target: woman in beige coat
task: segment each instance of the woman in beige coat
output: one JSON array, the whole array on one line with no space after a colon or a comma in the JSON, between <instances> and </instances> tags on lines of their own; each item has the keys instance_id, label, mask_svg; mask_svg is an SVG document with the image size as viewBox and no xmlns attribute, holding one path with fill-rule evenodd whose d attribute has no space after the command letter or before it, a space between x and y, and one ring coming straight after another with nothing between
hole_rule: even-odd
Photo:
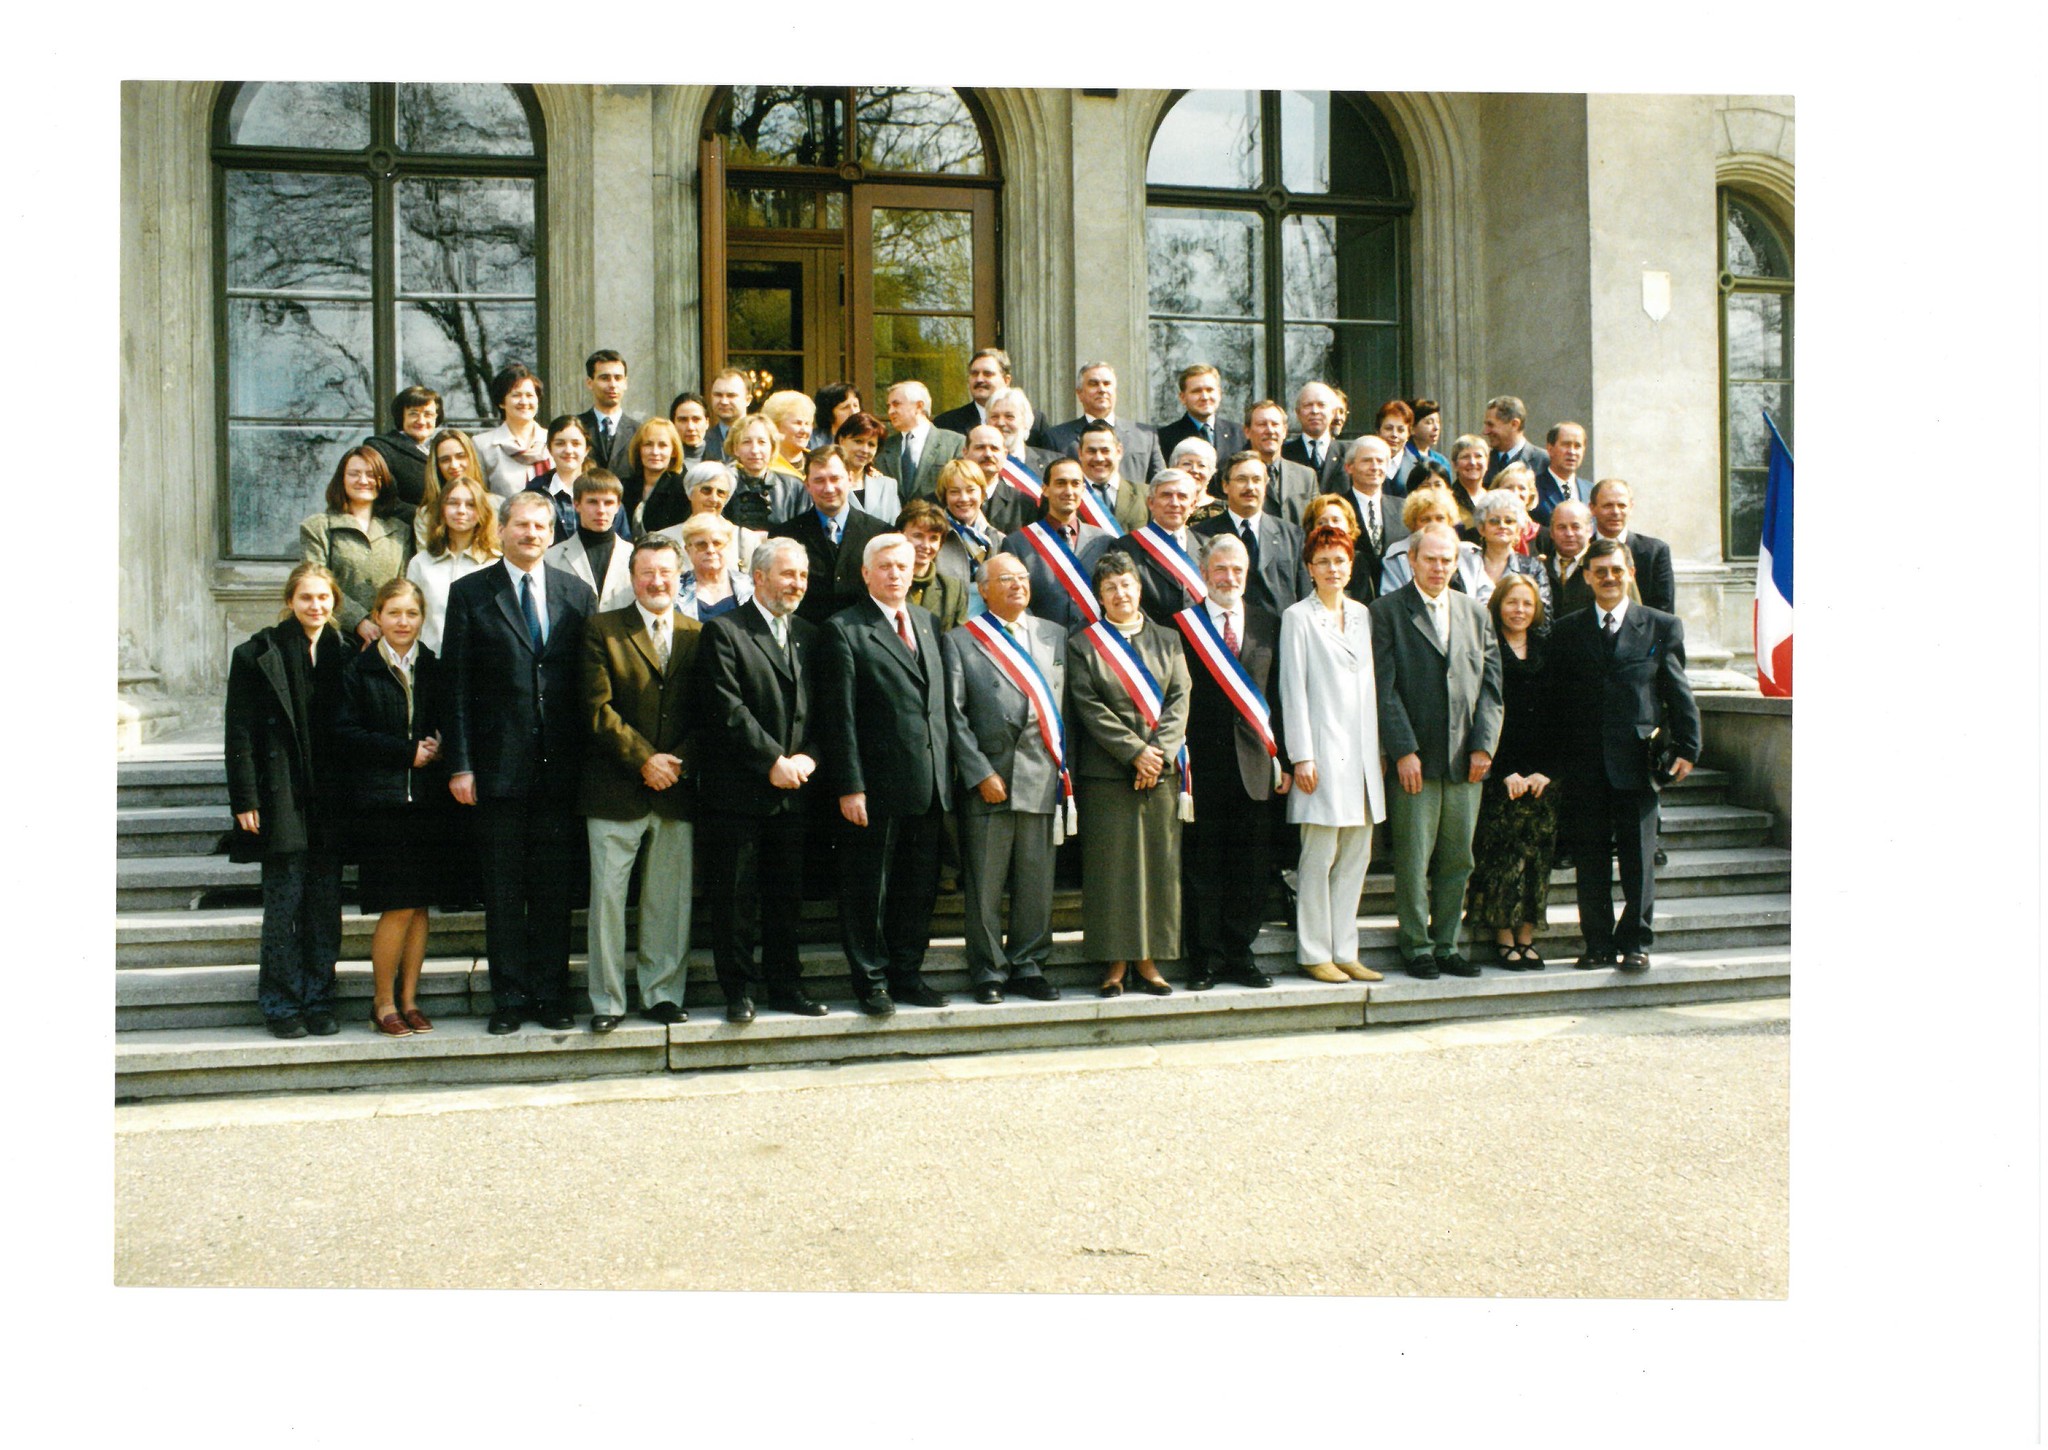
<instances>
[{"instance_id":1,"label":"woman in beige coat","mask_svg":"<svg viewBox=\"0 0 2048 1450\"><path fill-rule=\"evenodd\" d=\"M415 548L411 512L398 501L393 478L377 449L362 444L342 455L325 493L326 511L303 520L300 529L301 559L325 567L338 583L334 622L360 647L366 647L380 636L373 615L376 592L385 582L403 575Z\"/></svg>"}]
</instances>

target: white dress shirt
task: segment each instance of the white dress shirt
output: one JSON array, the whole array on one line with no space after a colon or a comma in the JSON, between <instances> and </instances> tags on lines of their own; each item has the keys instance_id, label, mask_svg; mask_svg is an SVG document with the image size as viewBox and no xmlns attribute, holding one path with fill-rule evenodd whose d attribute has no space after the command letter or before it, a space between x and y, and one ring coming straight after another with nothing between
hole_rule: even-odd
<instances>
[{"instance_id":1,"label":"white dress shirt","mask_svg":"<svg viewBox=\"0 0 2048 1450\"><path fill-rule=\"evenodd\" d=\"M538 617L543 646L549 637L546 589L546 569L544 561L537 562L530 573L522 570L507 556L502 562L513 587L513 603L515 610L520 609L519 597L522 579L532 578L532 598Z\"/></svg>"}]
</instances>

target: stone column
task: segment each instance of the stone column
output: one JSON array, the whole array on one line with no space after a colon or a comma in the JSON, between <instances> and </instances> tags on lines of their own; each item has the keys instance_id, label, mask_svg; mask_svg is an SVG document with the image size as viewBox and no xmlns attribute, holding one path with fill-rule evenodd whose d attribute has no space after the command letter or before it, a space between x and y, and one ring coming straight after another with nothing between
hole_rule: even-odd
<instances>
[{"instance_id":1,"label":"stone column","mask_svg":"<svg viewBox=\"0 0 2048 1450\"><path fill-rule=\"evenodd\" d=\"M640 417L663 416L670 393L663 390L655 359L653 315L655 241L653 111L649 86L603 86L594 90L592 110L593 284L594 315L589 333L565 339L573 350L580 348L584 354L605 346L623 353L629 367L628 411ZM588 405L580 368L574 379L565 379L559 400L567 407L569 384L578 390L577 409Z\"/></svg>"},{"instance_id":2,"label":"stone column","mask_svg":"<svg viewBox=\"0 0 2048 1450\"><path fill-rule=\"evenodd\" d=\"M1116 368L1119 382L1119 415L1149 421L1149 407L1148 284L1145 239L1145 164L1151 136L1171 94L1164 90L1121 90L1113 97L1089 96L1072 91L1071 189L1074 197L1072 313L1074 352L1062 377L1051 382L1042 409L1053 422L1075 415L1074 372L1081 362L1104 358Z\"/></svg>"}]
</instances>

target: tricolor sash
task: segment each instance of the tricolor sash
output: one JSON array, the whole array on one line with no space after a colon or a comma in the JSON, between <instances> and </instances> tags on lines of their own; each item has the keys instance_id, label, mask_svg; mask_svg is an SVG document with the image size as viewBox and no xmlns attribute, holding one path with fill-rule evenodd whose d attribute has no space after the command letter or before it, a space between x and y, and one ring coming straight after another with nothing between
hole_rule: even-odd
<instances>
[{"instance_id":1,"label":"tricolor sash","mask_svg":"<svg viewBox=\"0 0 2048 1450\"><path fill-rule=\"evenodd\" d=\"M975 553L977 563L986 558L993 550L993 543L986 535L971 525L963 523L948 512L948 521L955 533L970 550Z\"/></svg>"},{"instance_id":2,"label":"tricolor sash","mask_svg":"<svg viewBox=\"0 0 2048 1450\"><path fill-rule=\"evenodd\" d=\"M1113 537L1121 536L1125 531L1109 509L1105 508L1093 491L1094 486L1084 481L1081 493L1079 512L1083 521L1105 531Z\"/></svg>"},{"instance_id":3,"label":"tricolor sash","mask_svg":"<svg viewBox=\"0 0 2048 1450\"><path fill-rule=\"evenodd\" d=\"M1060 584L1075 608L1089 624L1093 624L1102 618L1100 606L1078 558L1059 532L1042 521L1030 525L1021 531L1027 545L1034 551Z\"/></svg>"},{"instance_id":4,"label":"tricolor sash","mask_svg":"<svg viewBox=\"0 0 2048 1450\"><path fill-rule=\"evenodd\" d=\"M1148 728L1156 731L1163 713L1163 691L1132 644L1115 626L1105 621L1090 625L1080 633L1097 652L1125 689ZM1184 742L1175 761L1180 780L1179 815L1182 821L1194 820L1191 766Z\"/></svg>"},{"instance_id":5,"label":"tricolor sash","mask_svg":"<svg viewBox=\"0 0 2048 1450\"><path fill-rule=\"evenodd\" d=\"M1169 574L1198 604L1206 600L1208 591L1200 572L1189 556L1168 532L1155 523L1149 523L1131 534L1132 539L1149 557Z\"/></svg>"},{"instance_id":6,"label":"tricolor sash","mask_svg":"<svg viewBox=\"0 0 2048 1450\"><path fill-rule=\"evenodd\" d=\"M1277 742L1271 727L1270 708L1245 669L1239 657L1228 648L1204 606L1196 605L1175 613L1175 623L1222 692L1263 745L1271 761L1274 786L1279 786L1281 776Z\"/></svg>"},{"instance_id":7,"label":"tricolor sash","mask_svg":"<svg viewBox=\"0 0 2048 1450\"><path fill-rule=\"evenodd\" d=\"M1013 455L1007 455L999 471L999 479L1008 481L1014 489L1035 507L1041 503L1043 489L1042 482L1037 474L1021 459Z\"/></svg>"},{"instance_id":8,"label":"tricolor sash","mask_svg":"<svg viewBox=\"0 0 2048 1450\"><path fill-rule=\"evenodd\" d=\"M1058 775L1065 810L1055 812L1055 844L1078 831L1078 818L1067 762L1063 722L1049 684L1040 667L1014 635L993 614L983 613L970 618L964 626L997 670L1024 695L1036 715L1041 739Z\"/></svg>"}]
</instances>

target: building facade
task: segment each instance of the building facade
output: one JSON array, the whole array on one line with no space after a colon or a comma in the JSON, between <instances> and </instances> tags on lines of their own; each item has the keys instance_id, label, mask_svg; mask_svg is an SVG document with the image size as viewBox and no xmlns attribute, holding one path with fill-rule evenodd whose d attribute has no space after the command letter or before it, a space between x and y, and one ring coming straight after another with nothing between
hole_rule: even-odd
<instances>
[{"instance_id":1,"label":"building facade","mask_svg":"<svg viewBox=\"0 0 2048 1450\"><path fill-rule=\"evenodd\" d=\"M1047 421L1073 416L1075 367L1106 358L1123 380L1119 412L1164 423L1177 416L1171 372L1192 360L1220 366L1227 413L1319 377L1347 390L1355 433L1388 396L1439 398L1451 431L1477 431L1486 397L1514 392L1529 404L1531 436L1566 418L1589 427L1588 475L1630 480L1640 528L1672 543L1696 675L1722 685L1753 678L1750 628L1765 406L1792 440L1794 112L1790 97L1008 89L131 82L123 85L121 727L127 738L205 726L216 715L229 648L275 614L298 518L314 511L338 451L385 426L389 397L415 381L438 389L452 423L495 423L483 384L505 362L530 362L548 383L543 415L585 408L583 357L611 346L630 361L629 412L650 416L730 359L766 388L854 380L872 406L895 377L923 377L943 408L964 400L965 361L975 345L1000 344Z\"/></svg>"}]
</instances>

